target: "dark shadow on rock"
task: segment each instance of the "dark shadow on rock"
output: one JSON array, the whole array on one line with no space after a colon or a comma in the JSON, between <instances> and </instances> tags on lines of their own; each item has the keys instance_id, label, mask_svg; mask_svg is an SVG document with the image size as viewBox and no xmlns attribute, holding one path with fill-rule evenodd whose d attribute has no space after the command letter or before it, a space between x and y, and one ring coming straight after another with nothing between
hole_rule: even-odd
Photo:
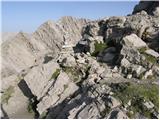
<instances>
[{"instance_id":1,"label":"dark shadow on rock","mask_svg":"<svg viewBox=\"0 0 160 120\"><path fill-rule=\"evenodd\" d=\"M74 54L75 53L83 53L81 52L86 53L90 50L89 49L88 45L84 45L77 43L75 47L73 47Z\"/></svg>"},{"instance_id":2,"label":"dark shadow on rock","mask_svg":"<svg viewBox=\"0 0 160 120\"><path fill-rule=\"evenodd\" d=\"M45 56L44 58L44 62L43 63L45 64L52 60L54 58L50 56Z\"/></svg>"},{"instance_id":3,"label":"dark shadow on rock","mask_svg":"<svg viewBox=\"0 0 160 120\"><path fill-rule=\"evenodd\" d=\"M1 110L3 114L3 116L1 116L1 119L9 119L9 117L3 108L3 105L1 103Z\"/></svg>"},{"instance_id":4,"label":"dark shadow on rock","mask_svg":"<svg viewBox=\"0 0 160 120\"><path fill-rule=\"evenodd\" d=\"M31 100L29 97L29 104L31 105L32 109L34 112L34 118L39 118L39 113L36 108L37 108L37 104L40 102L37 100L37 97L33 97Z\"/></svg>"},{"instance_id":5,"label":"dark shadow on rock","mask_svg":"<svg viewBox=\"0 0 160 120\"><path fill-rule=\"evenodd\" d=\"M50 87L49 86L47 90L42 97L39 98L39 101L41 101L48 93L53 87L54 89L55 84L57 81L57 79L55 79L52 81L52 85Z\"/></svg>"},{"instance_id":6,"label":"dark shadow on rock","mask_svg":"<svg viewBox=\"0 0 160 120\"><path fill-rule=\"evenodd\" d=\"M21 80L18 84L18 86L24 95L25 96L27 97L29 101L29 105L31 105L32 109L34 112L34 118L38 118L39 116L39 114L36 108L37 108L37 104L40 102L37 100L37 98L32 92L25 81L26 80Z\"/></svg>"},{"instance_id":7,"label":"dark shadow on rock","mask_svg":"<svg viewBox=\"0 0 160 120\"><path fill-rule=\"evenodd\" d=\"M28 98L33 98L34 96L31 91L30 89L25 81L26 80L21 80L18 84L18 86L24 95L25 96Z\"/></svg>"},{"instance_id":8,"label":"dark shadow on rock","mask_svg":"<svg viewBox=\"0 0 160 120\"><path fill-rule=\"evenodd\" d=\"M109 119L116 119L116 117L118 113L118 111L116 110L114 111L112 111L110 116Z\"/></svg>"},{"instance_id":9,"label":"dark shadow on rock","mask_svg":"<svg viewBox=\"0 0 160 120\"><path fill-rule=\"evenodd\" d=\"M74 108L75 108L83 104L84 102L87 106L88 105L96 101L96 99L94 98L88 97L88 92L87 92L90 87L88 87L83 89L82 87L83 90L85 89L85 93L84 91L82 92L81 89L77 90L71 97L70 95L70 99L66 99L62 102L55 106L50 108L48 108L48 114L47 119L67 119L67 117L71 114L68 112ZM82 111L84 107L79 110L80 111ZM78 115L77 113L76 117L76 119Z\"/></svg>"}]
</instances>

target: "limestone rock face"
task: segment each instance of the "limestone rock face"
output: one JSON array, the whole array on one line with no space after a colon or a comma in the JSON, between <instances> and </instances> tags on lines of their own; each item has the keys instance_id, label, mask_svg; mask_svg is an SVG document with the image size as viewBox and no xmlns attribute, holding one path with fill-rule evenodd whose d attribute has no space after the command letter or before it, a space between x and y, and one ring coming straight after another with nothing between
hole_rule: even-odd
<instances>
[{"instance_id":1,"label":"limestone rock face","mask_svg":"<svg viewBox=\"0 0 160 120\"><path fill-rule=\"evenodd\" d=\"M129 61L133 63L137 63L141 61L140 59L141 59L140 53L137 51L137 49L125 46L123 46L121 50L121 55L125 56L125 59L126 57Z\"/></svg>"},{"instance_id":2,"label":"limestone rock face","mask_svg":"<svg viewBox=\"0 0 160 120\"><path fill-rule=\"evenodd\" d=\"M34 39L39 42L43 45L44 45L44 50L45 52L48 48L51 52L51 49L54 55L55 55L61 50L63 42L63 37L61 28L57 24L56 22L49 20L51 21L48 21L41 25L33 34L33 39Z\"/></svg>"},{"instance_id":3,"label":"limestone rock face","mask_svg":"<svg viewBox=\"0 0 160 120\"><path fill-rule=\"evenodd\" d=\"M52 83L52 89L51 87L49 92L48 90L48 95L45 96L38 105L38 108L37 109L40 114L42 114L42 112L43 112L52 105L52 107L53 107L58 104L62 102L65 99L74 93L78 88L72 81L71 83L71 81L67 74L62 72L63 73L60 73L58 77L55 81L53 85Z\"/></svg>"},{"instance_id":4,"label":"limestone rock face","mask_svg":"<svg viewBox=\"0 0 160 120\"><path fill-rule=\"evenodd\" d=\"M132 35L125 36L123 39L124 44L129 47L134 47L139 48L146 47L147 46L145 42L139 38L136 34L130 34Z\"/></svg>"},{"instance_id":5,"label":"limestone rock face","mask_svg":"<svg viewBox=\"0 0 160 120\"><path fill-rule=\"evenodd\" d=\"M7 105L7 103L2 105L4 112L5 110L9 118L13 118L15 119L22 118L26 118L26 119L28 118L33 119L34 117L33 113L29 113L27 107L28 109L28 106L29 102L27 97L25 96L24 95L21 91L21 89L17 87L14 87L14 91L11 98L9 100Z\"/></svg>"},{"instance_id":6,"label":"limestone rock face","mask_svg":"<svg viewBox=\"0 0 160 120\"><path fill-rule=\"evenodd\" d=\"M36 98L39 102L39 104L37 106L37 111L41 114L45 111L52 105L56 105L61 102L75 92L78 88L70 79L66 73L60 71L60 68L58 64L54 61L53 61L48 62L48 63L33 67L27 74L24 78L24 80L26 83L28 87L32 92L33 95L37 97Z\"/></svg>"},{"instance_id":7,"label":"limestone rock face","mask_svg":"<svg viewBox=\"0 0 160 120\"><path fill-rule=\"evenodd\" d=\"M25 95L21 90L21 88L17 86L17 85L20 80L19 80L17 75L11 75L13 76L6 77L2 79L1 80L2 85L1 90L1 111L3 115L3 117L1 116L3 118L12 118L16 119L21 118L30 118L30 119L34 118L34 116L31 112L30 114L27 109L28 107L29 102L27 96L25 96ZM5 94L2 94L3 93Z\"/></svg>"},{"instance_id":8,"label":"limestone rock face","mask_svg":"<svg viewBox=\"0 0 160 120\"><path fill-rule=\"evenodd\" d=\"M9 76L7 75L11 73L15 73L19 72L24 69L33 65L35 61L36 58L33 51L33 47L31 43L28 35L24 33L20 32L20 33L16 35L16 37L11 40L9 40L3 43L2 46L2 76ZM11 72L8 72L9 71Z\"/></svg>"},{"instance_id":9,"label":"limestone rock face","mask_svg":"<svg viewBox=\"0 0 160 120\"><path fill-rule=\"evenodd\" d=\"M159 56L159 54L153 50L151 49L147 50L144 52L154 57L158 58Z\"/></svg>"},{"instance_id":10,"label":"limestone rock face","mask_svg":"<svg viewBox=\"0 0 160 120\"><path fill-rule=\"evenodd\" d=\"M159 58L159 49L158 45L159 41L158 8L157 2L148 2L142 1L135 8L132 15L124 16L115 16L93 21L83 19L79 19L71 17L63 17L57 21L50 20L44 23L33 33L29 35L22 32L18 33L15 37L8 37L2 44L2 80L2 87L0 91L1 101L1 118L37 118L60 119L102 119L107 118L111 119L146 118L158 118L158 97L158 86L159 70L158 66Z\"/></svg>"},{"instance_id":11,"label":"limestone rock face","mask_svg":"<svg viewBox=\"0 0 160 120\"><path fill-rule=\"evenodd\" d=\"M14 39L12 40L8 40L2 44L2 53L3 65L2 76L8 76L15 73L19 72L22 70L32 66L42 57L51 52L53 57L56 57L61 50L63 45L71 45L72 48L81 38L81 33L82 27L90 20L82 19L78 19L71 17L65 17L56 22L50 20L41 25L33 34L29 35L26 35L28 34L22 32L18 33L15 37L11 37Z\"/></svg>"},{"instance_id":12,"label":"limestone rock face","mask_svg":"<svg viewBox=\"0 0 160 120\"><path fill-rule=\"evenodd\" d=\"M63 32L63 36L64 40L66 43L66 44L71 45L69 44L73 45L76 45L78 41L82 38L81 33L83 26L85 26L85 24L86 24L91 20L83 19L78 19L73 17L67 16L63 17L58 21L58 23L61 28Z\"/></svg>"},{"instance_id":13,"label":"limestone rock face","mask_svg":"<svg viewBox=\"0 0 160 120\"><path fill-rule=\"evenodd\" d=\"M71 17L64 17L62 18L56 22L50 20L41 25L33 34L33 39L35 39L44 44L46 49L48 49L48 48L54 52L53 54L57 54L57 52L61 50L63 44L64 45L75 45L81 38L81 32L82 28L87 22L87 20L85 19L79 19Z\"/></svg>"},{"instance_id":14,"label":"limestone rock face","mask_svg":"<svg viewBox=\"0 0 160 120\"><path fill-rule=\"evenodd\" d=\"M54 79L52 75L54 74L54 71L55 73L58 68L59 70L59 65L53 61L50 62L33 68L32 68L24 78L24 79L28 86L31 90L34 95L37 96L38 101L41 97L43 97L44 96L47 91L47 89L50 88L48 87L52 85L53 81L52 79Z\"/></svg>"}]
</instances>

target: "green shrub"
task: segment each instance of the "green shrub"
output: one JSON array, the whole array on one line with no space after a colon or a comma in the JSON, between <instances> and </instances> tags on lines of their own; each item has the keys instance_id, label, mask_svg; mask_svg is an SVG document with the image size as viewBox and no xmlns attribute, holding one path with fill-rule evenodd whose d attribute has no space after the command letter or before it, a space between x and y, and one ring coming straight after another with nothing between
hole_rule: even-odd
<instances>
[{"instance_id":1,"label":"green shrub","mask_svg":"<svg viewBox=\"0 0 160 120\"><path fill-rule=\"evenodd\" d=\"M97 55L105 49L107 48L107 45L106 44L101 42L99 43L96 41L94 45L95 45L95 50L92 54L91 52L91 55L96 57Z\"/></svg>"},{"instance_id":2,"label":"green shrub","mask_svg":"<svg viewBox=\"0 0 160 120\"><path fill-rule=\"evenodd\" d=\"M145 108L143 104L144 100L146 101L150 101L155 105L155 109L158 110L159 102L159 95L158 91L159 93L158 85L148 84L139 84L131 83L133 84L120 83L118 86L116 83L116 86L112 91L115 93L114 96L122 101L122 104L125 105L127 104L130 99L131 101L131 107L130 109L135 112L133 113L139 112L145 116L151 118L151 112Z\"/></svg>"},{"instance_id":3,"label":"green shrub","mask_svg":"<svg viewBox=\"0 0 160 120\"><path fill-rule=\"evenodd\" d=\"M148 62L152 63L156 63L157 61L158 60L154 57L145 53L143 54Z\"/></svg>"},{"instance_id":4,"label":"green shrub","mask_svg":"<svg viewBox=\"0 0 160 120\"><path fill-rule=\"evenodd\" d=\"M10 98L11 97L12 97L13 92L14 94L14 87L13 86L9 86L4 92L2 95L1 99L2 101L0 102L8 104L8 102Z\"/></svg>"},{"instance_id":5,"label":"green shrub","mask_svg":"<svg viewBox=\"0 0 160 120\"><path fill-rule=\"evenodd\" d=\"M41 119L45 119L47 115L47 111L46 111L42 112L42 113L39 118Z\"/></svg>"},{"instance_id":6,"label":"green shrub","mask_svg":"<svg viewBox=\"0 0 160 120\"><path fill-rule=\"evenodd\" d=\"M60 69L56 69L56 70L52 75L50 80L53 79L57 79L57 77L58 77L60 73Z\"/></svg>"},{"instance_id":7,"label":"green shrub","mask_svg":"<svg viewBox=\"0 0 160 120\"><path fill-rule=\"evenodd\" d=\"M144 52L149 48L145 47L141 47L143 48L138 49L140 53L144 55L147 61L151 63L156 63L157 61L158 60L154 57L150 55L149 55L146 53Z\"/></svg>"},{"instance_id":8,"label":"green shrub","mask_svg":"<svg viewBox=\"0 0 160 120\"><path fill-rule=\"evenodd\" d=\"M149 48L145 47L141 47L143 48L138 49L141 54L145 53L145 51Z\"/></svg>"},{"instance_id":9,"label":"green shrub","mask_svg":"<svg viewBox=\"0 0 160 120\"><path fill-rule=\"evenodd\" d=\"M27 111L30 113L34 113L34 112L32 108L32 104L33 103L29 102L27 107Z\"/></svg>"},{"instance_id":10,"label":"green shrub","mask_svg":"<svg viewBox=\"0 0 160 120\"><path fill-rule=\"evenodd\" d=\"M68 74L71 79L72 77L73 82L75 82L75 83L79 81L81 78L81 76L82 74L78 68L70 67L64 67L63 70Z\"/></svg>"},{"instance_id":11,"label":"green shrub","mask_svg":"<svg viewBox=\"0 0 160 120\"><path fill-rule=\"evenodd\" d=\"M129 118L133 119L134 118L134 114L130 111L127 111L126 113Z\"/></svg>"}]
</instances>

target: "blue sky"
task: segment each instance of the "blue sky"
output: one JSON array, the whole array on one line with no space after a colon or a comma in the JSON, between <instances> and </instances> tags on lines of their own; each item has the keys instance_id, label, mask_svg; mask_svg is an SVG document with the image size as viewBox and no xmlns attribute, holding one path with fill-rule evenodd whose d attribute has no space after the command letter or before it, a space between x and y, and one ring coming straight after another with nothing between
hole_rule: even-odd
<instances>
[{"instance_id":1,"label":"blue sky","mask_svg":"<svg viewBox=\"0 0 160 120\"><path fill-rule=\"evenodd\" d=\"M92 20L109 16L123 16L132 13L132 11L134 7L138 2L139 1L126 1L120 2L116 1L110 2L112 1L102 2L55 2L51 1L41 2L35 2L31 1L33 2L2 2L2 31L5 32L19 32L17 31L31 32L35 31L41 24L48 20L58 20L60 17L65 16L72 16L80 18L85 18L92 19Z\"/></svg>"}]
</instances>

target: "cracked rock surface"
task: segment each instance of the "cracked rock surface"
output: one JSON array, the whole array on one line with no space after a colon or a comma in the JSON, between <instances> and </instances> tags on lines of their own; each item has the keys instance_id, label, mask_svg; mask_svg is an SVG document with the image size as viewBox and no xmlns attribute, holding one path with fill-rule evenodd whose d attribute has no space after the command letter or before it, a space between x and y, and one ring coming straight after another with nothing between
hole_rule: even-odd
<instances>
[{"instance_id":1,"label":"cracked rock surface","mask_svg":"<svg viewBox=\"0 0 160 120\"><path fill-rule=\"evenodd\" d=\"M34 33L30 34L20 32L13 36L5 37L8 40L3 40L2 46L2 63L1 80L2 86L0 95L1 97L1 118L37 118L60 119L133 119L150 118L159 119L159 98L158 94L159 88L159 40L158 13L159 4L155 1L142 1L134 7L133 13L127 16L116 16L94 21L66 16L57 21L50 20L42 24Z\"/></svg>"}]
</instances>

